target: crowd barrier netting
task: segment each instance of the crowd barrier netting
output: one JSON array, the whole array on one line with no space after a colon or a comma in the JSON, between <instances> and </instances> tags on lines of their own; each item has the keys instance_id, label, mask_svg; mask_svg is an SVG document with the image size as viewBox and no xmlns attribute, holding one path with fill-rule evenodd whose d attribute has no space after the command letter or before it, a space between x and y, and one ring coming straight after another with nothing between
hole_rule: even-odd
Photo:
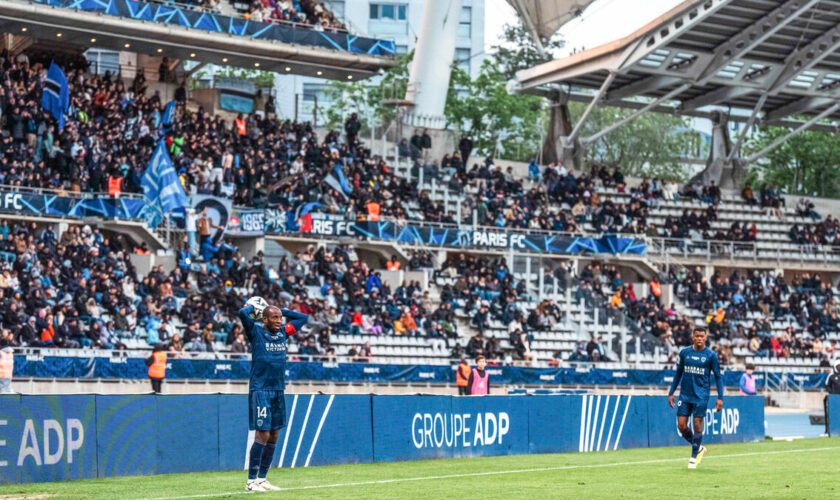
<instances>
[{"instance_id":1,"label":"crowd barrier netting","mask_svg":"<svg viewBox=\"0 0 840 500\"><path fill-rule=\"evenodd\" d=\"M274 467L298 467L365 462L540 453L585 452L684 444L675 428L675 411L668 407L666 397L615 395L450 397L446 396L299 395L286 395L288 428L281 432L274 461ZM249 440L247 395L70 395L52 396L0 395L0 483L23 483L120 476L244 469ZM706 412L706 443L758 441L764 437L764 410L762 397L727 397L723 413Z\"/></svg>"},{"instance_id":2,"label":"crowd barrier netting","mask_svg":"<svg viewBox=\"0 0 840 500\"><path fill-rule=\"evenodd\" d=\"M402 383L455 383L455 367L434 365L401 365L366 363L288 362L286 376L289 381L308 380L363 383L397 382ZM488 369L494 383L525 385L574 385L667 386L673 381L674 370L634 369L619 370L592 368L533 368L510 366L492 366ZM144 359L118 356L88 357L65 357L59 356L19 355L15 357L14 377L57 378L92 378L135 379L148 377ZM167 363L167 379L248 380L251 362L246 359L170 359ZM774 381L784 381L808 389L820 389L825 387L827 373L773 373ZM723 372L724 386L737 388L743 372L735 370ZM756 373L758 389L764 388L764 373Z\"/></svg>"}]
</instances>

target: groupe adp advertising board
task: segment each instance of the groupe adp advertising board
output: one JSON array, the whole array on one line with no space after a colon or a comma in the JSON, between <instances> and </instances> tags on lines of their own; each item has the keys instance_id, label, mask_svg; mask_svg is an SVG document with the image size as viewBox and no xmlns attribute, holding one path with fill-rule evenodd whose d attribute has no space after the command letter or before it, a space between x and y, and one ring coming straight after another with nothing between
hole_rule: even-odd
<instances>
[{"instance_id":1,"label":"groupe adp advertising board","mask_svg":"<svg viewBox=\"0 0 840 500\"><path fill-rule=\"evenodd\" d=\"M675 426L675 413L664 396L600 395L488 396L484 397L340 395L287 394L286 399L286 427L281 431L273 467L302 467L347 463L540 453L591 452L650 446L683 445ZM247 395L70 395L54 396L0 395L0 484L23 483L134 475L244 469L253 434L248 429ZM705 432L707 443L755 441L764 438L764 409L761 397L728 397L723 413L707 412ZM840 398L833 398L832 414L840 413Z\"/></svg>"}]
</instances>

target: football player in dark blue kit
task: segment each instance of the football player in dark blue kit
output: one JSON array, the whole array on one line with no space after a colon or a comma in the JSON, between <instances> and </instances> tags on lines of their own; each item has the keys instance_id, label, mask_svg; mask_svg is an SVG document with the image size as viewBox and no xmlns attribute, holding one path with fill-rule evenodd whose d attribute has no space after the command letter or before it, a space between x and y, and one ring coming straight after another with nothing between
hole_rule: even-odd
<instances>
[{"instance_id":1,"label":"football player in dark blue kit","mask_svg":"<svg viewBox=\"0 0 840 500\"><path fill-rule=\"evenodd\" d=\"M693 446L688 468L693 469L700 463L707 452L706 447L702 446L704 419L707 410L710 393L712 375L714 376L717 392L715 411L719 412L723 407L723 388L720 371L718 355L706 346L707 332L701 328L695 328L692 337L693 345L680 351L676 374L669 390L668 397L669 406L675 408L675 389L680 386L680 395L676 402L677 414L677 424L680 434ZM687 423L689 416L693 417L693 434Z\"/></svg>"},{"instance_id":2,"label":"football player in dark blue kit","mask_svg":"<svg viewBox=\"0 0 840 500\"><path fill-rule=\"evenodd\" d=\"M254 297L239 312L239 316L251 345L252 359L249 386L249 429L255 431L255 440L249 452L248 480L246 484L246 491L262 492L279 489L267 481L266 476L272 462L279 432L286 424L284 393L285 386L286 338L300 330L308 322L308 315L267 305L263 299Z\"/></svg>"}]
</instances>

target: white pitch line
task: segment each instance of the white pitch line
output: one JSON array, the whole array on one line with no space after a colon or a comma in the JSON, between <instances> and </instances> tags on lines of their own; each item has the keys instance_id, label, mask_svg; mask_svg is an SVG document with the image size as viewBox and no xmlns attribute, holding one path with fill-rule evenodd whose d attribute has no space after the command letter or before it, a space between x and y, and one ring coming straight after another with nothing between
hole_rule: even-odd
<instances>
[{"instance_id":1,"label":"white pitch line","mask_svg":"<svg viewBox=\"0 0 840 500\"><path fill-rule=\"evenodd\" d=\"M687 461L684 457L676 458L636 461L615 462L611 463L574 465L524 469L518 469L469 473L432 476L414 477L313 485L283 488L279 491L298 491L320 489L331 489L371 485L376 485L435 480L442 480L462 478L534 473L569 470L605 468L640 465L645 465ZM731 458L778 455L840 450L839 446L804 449L741 453L722 455L713 455L705 457L703 461ZM220 492L209 494L203 494L149 498L143 498L139 500L181 500L227 496L236 496L253 494L254 493L240 490L233 492Z\"/></svg>"}]
</instances>

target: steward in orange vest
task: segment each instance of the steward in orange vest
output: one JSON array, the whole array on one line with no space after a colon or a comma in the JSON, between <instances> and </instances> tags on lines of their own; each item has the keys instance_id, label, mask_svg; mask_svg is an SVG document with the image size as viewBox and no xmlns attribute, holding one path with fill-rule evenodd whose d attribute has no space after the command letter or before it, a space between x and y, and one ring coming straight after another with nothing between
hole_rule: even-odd
<instances>
[{"instance_id":1,"label":"steward in orange vest","mask_svg":"<svg viewBox=\"0 0 840 500\"><path fill-rule=\"evenodd\" d=\"M152 355L145 361L148 366L148 376L151 382L153 392L160 393L166 370L167 355L165 350L166 344L160 343L155 345Z\"/></svg>"},{"instance_id":2,"label":"steward in orange vest","mask_svg":"<svg viewBox=\"0 0 840 500\"><path fill-rule=\"evenodd\" d=\"M109 196L115 198L119 198L121 194L123 181L123 177L120 175L111 175L108 179L108 190Z\"/></svg>"},{"instance_id":3,"label":"steward in orange vest","mask_svg":"<svg viewBox=\"0 0 840 500\"><path fill-rule=\"evenodd\" d=\"M469 364L466 360L462 358L456 371L456 383L458 390L459 395L469 395L468 384L469 379L471 371L471 368Z\"/></svg>"},{"instance_id":4,"label":"steward in orange vest","mask_svg":"<svg viewBox=\"0 0 840 500\"><path fill-rule=\"evenodd\" d=\"M366 206L368 213L368 221L380 221L380 214L381 208L380 204L374 201L371 201L366 204Z\"/></svg>"}]
</instances>

